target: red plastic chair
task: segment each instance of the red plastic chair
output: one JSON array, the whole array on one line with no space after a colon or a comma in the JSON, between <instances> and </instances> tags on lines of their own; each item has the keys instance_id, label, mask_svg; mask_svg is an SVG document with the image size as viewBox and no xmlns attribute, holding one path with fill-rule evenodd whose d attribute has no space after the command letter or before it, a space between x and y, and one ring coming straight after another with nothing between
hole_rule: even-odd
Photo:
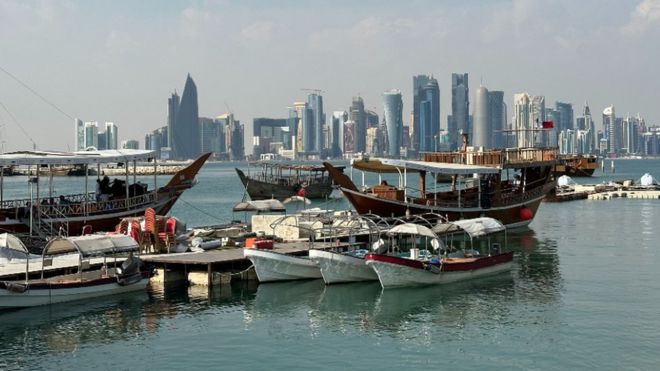
<instances>
[{"instance_id":1,"label":"red plastic chair","mask_svg":"<svg viewBox=\"0 0 660 371\"><path fill-rule=\"evenodd\" d=\"M170 253L170 247L175 244L175 239L176 219L172 218L168 218L165 222L164 229L158 229L157 240L158 240L158 244L167 247L167 252ZM163 219L160 219L161 224Z\"/></svg>"}]
</instances>

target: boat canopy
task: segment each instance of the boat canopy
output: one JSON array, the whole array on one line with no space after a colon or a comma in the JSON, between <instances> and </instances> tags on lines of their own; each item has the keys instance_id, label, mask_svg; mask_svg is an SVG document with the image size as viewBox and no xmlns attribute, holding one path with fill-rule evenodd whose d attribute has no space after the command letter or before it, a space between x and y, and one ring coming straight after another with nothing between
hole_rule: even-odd
<instances>
[{"instance_id":1,"label":"boat canopy","mask_svg":"<svg viewBox=\"0 0 660 371\"><path fill-rule=\"evenodd\" d=\"M84 257L95 256L125 252L137 251L139 247L137 243L132 237L124 235L92 235L69 237L56 238L50 241L44 249L43 254L44 256L65 254L77 252Z\"/></svg>"},{"instance_id":2,"label":"boat canopy","mask_svg":"<svg viewBox=\"0 0 660 371\"><path fill-rule=\"evenodd\" d=\"M462 231L466 233L472 238L479 237L503 231L505 230L505 226L499 221L495 219L487 217L480 217L478 218L458 220L439 224L433 227L433 231L438 234L444 234Z\"/></svg>"},{"instance_id":3,"label":"boat canopy","mask_svg":"<svg viewBox=\"0 0 660 371\"><path fill-rule=\"evenodd\" d=\"M437 235L429 228L418 224L410 223L403 223L395 226L388 230L387 234L391 236L395 235L404 234L416 235L433 238L437 238Z\"/></svg>"},{"instance_id":4,"label":"boat canopy","mask_svg":"<svg viewBox=\"0 0 660 371\"><path fill-rule=\"evenodd\" d=\"M10 256L14 257L19 256L24 257L29 254L29 251L20 239L13 235L8 233L2 233L0 236L0 250L3 250L1 255L6 257Z\"/></svg>"},{"instance_id":5,"label":"boat canopy","mask_svg":"<svg viewBox=\"0 0 660 371\"><path fill-rule=\"evenodd\" d=\"M122 149L120 150L100 150L69 152L43 151L23 151L7 153L0 155L0 166L33 165L66 165L89 164L98 164L119 162L140 161L148 161L156 157L155 151L145 150Z\"/></svg>"},{"instance_id":6,"label":"boat canopy","mask_svg":"<svg viewBox=\"0 0 660 371\"><path fill-rule=\"evenodd\" d=\"M557 180L557 185L560 186L572 186L576 185L576 183L570 176L566 175L561 175Z\"/></svg>"},{"instance_id":7,"label":"boat canopy","mask_svg":"<svg viewBox=\"0 0 660 371\"><path fill-rule=\"evenodd\" d=\"M267 200L263 200L247 201L237 203L233 208L233 212L283 212L287 210L280 200L272 199Z\"/></svg>"},{"instance_id":8,"label":"boat canopy","mask_svg":"<svg viewBox=\"0 0 660 371\"><path fill-rule=\"evenodd\" d=\"M352 168L363 171L379 173L400 173L396 166L388 165L382 163L381 159L377 158L364 157L359 159L352 159L351 162ZM417 169L410 169L411 172L417 172Z\"/></svg>"},{"instance_id":9,"label":"boat canopy","mask_svg":"<svg viewBox=\"0 0 660 371\"><path fill-rule=\"evenodd\" d=\"M424 171L432 173L438 173L455 175L470 175L475 173L484 174L496 174L500 172L499 168L487 166L470 165L453 163L430 162L414 160L388 159L380 159L381 163L399 168L413 169L419 171Z\"/></svg>"}]
</instances>

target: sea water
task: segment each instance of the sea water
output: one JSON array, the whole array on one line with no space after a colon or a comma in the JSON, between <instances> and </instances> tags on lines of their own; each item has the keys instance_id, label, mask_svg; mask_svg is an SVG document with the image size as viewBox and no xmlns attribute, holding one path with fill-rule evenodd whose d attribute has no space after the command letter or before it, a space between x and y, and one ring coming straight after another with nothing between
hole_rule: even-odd
<instances>
[{"instance_id":1,"label":"sea water","mask_svg":"<svg viewBox=\"0 0 660 371\"><path fill-rule=\"evenodd\" d=\"M0 369L101 369L105 370L218 369L246 370L259 369L590 369L657 369L660 359L660 286L658 229L660 218L660 200L617 199L606 201L583 200L564 203L543 203L529 229L509 233L509 247L516 251L513 272L483 279L444 286L382 290L377 282L325 286L321 280L263 284L249 282L214 288L152 285L147 292L0 313ZM216 224L243 217L232 213L231 208L244 194L232 164L207 164L198 176L199 184L185 193L171 212L190 226ZM639 179L646 171L660 177L660 161L654 160L618 160L615 174L597 172L593 178L575 178L580 183L597 183L611 179ZM80 177L55 179L55 194L83 191ZM9 193L30 196L26 177L4 178ZM344 201L329 200L310 205L325 208L346 208ZM160 185L169 177L159 177ZM40 193L49 187L42 184Z\"/></svg>"}]
</instances>

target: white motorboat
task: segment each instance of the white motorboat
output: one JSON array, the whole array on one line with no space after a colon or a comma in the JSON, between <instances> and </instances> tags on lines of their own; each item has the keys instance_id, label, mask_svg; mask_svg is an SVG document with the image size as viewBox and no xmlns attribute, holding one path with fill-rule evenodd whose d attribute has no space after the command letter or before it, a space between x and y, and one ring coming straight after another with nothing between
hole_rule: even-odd
<instances>
[{"instance_id":1,"label":"white motorboat","mask_svg":"<svg viewBox=\"0 0 660 371\"><path fill-rule=\"evenodd\" d=\"M306 256L294 256L276 252L271 250L258 249L254 248L243 248L244 256L250 260L254 265L258 280L261 282L268 282L307 279L314 279L322 277L321 272L318 265Z\"/></svg>"},{"instance_id":2,"label":"white motorboat","mask_svg":"<svg viewBox=\"0 0 660 371\"><path fill-rule=\"evenodd\" d=\"M396 226L387 233L391 236L399 234L412 236L414 242L418 238L430 239L435 254L423 249L422 255L417 247L411 248L409 256L402 256L401 252L397 253L371 253L365 256L366 264L373 268L376 273L383 288L417 285L443 284L486 276L511 270L513 262L513 252L500 253L500 243L490 244L490 238L482 254L473 248L469 250L459 249L454 251L441 242L436 233L452 236L460 232L468 236L471 244L474 238L490 235L497 232L505 231L504 225L495 219L483 217L439 224L432 230L422 226L408 223ZM438 254L443 250L445 255Z\"/></svg>"},{"instance_id":3,"label":"white motorboat","mask_svg":"<svg viewBox=\"0 0 660 371\"><path fill-rule=\"evenodd\" d=\"M138 251L139 246L131 237L123 235L89 235L74 237L59 237L53 239L43 248L41 278L31 280L29 267L30 259L26 259L25 279L14 281L0 281L0 309L38 306L91 298L134 291L144 290L154 270L145 268L139 258L133 256L133 252ZM44 268L51 264L53 256L78 253L78 273L44 278ZM6 241L6 247L30 257L28 250L20 240L12 235L6 235L2 240ZM90 257L104 257L101 269L90 270ZM129 254L127 259L117 263L116 254ZM107 262L106 257L115 255L114 262Z\"/></svg>"},{"instance_id":4,"label":"white motorboat","mask_svg":"<svg viewBox=\"0 0 660 371\"><path fill-rule=\"evenodd\" d=\"M367 251L363 249L364 253L360 253L360 251L346 252L337 252L333 251L312 249L309 253L309 258L319 266L323 279L326 284L340 283L360 281L367 281L378 280L378 276L373 269L365 264L364 256Z\"/></svg>"}]
</instances>

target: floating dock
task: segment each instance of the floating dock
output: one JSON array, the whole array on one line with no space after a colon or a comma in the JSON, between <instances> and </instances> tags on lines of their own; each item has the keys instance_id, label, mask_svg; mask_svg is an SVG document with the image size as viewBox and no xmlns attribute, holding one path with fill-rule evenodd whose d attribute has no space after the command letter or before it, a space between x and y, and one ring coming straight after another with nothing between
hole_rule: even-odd
<instances>
[{"instance_id":1,"label":"floating dock","mask_svg":"<svg viewBox=\"0 0 660 371\"><path fill-rule=\"evenodd\" d=\"M647 199L660 199L660 190L618 190L616 191L611 191L595 193L589 195L588 198L590 200L607 200L619 198Z\"/></svg>"}]
</instances>

